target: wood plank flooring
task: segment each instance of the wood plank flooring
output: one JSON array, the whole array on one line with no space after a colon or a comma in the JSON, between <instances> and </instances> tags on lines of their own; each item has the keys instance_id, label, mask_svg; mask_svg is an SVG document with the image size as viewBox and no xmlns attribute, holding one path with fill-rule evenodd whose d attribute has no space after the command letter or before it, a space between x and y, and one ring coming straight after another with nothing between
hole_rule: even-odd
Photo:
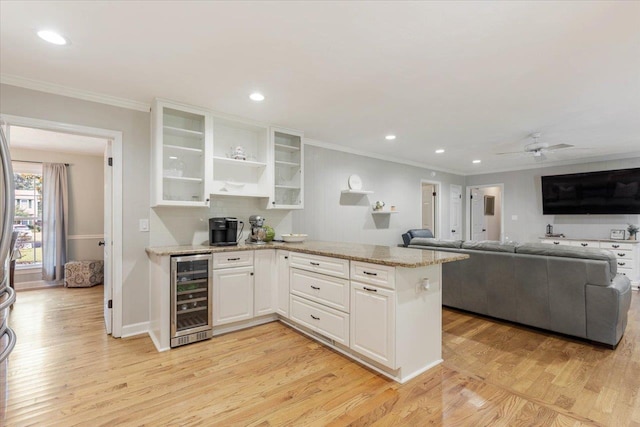
<instances>
[{"instance_id":1,"label":"wood plank flooring","mask_svg":"<svg viewBox=\"0 0 640 427\"><path fill-rule=\"evenodd\" d=\"M640 297L634 290L628 328L616 351L572 339L445 309L443 315L443 364L402 385L378 375L277 322L234 333L159 354L147 336L116 340L104 334L102 319L102 287L83 289L61 288L20 292L9 321L18 336L18 343L10 359L8 375L8 401L0 420L2 426L358 426L481 426L640 426Z\"/></svg>"}]
</instances>

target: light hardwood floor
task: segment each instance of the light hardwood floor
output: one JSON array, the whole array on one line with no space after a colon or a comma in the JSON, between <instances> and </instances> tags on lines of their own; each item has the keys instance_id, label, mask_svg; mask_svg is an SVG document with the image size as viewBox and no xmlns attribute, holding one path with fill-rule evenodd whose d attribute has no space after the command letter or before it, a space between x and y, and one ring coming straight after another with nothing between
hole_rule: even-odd
<instances>
[{"instance_id":1,"label":"light hardwood floor","mask_svg":"<svg viewBox=\"0 0 640 427\"><path fill-rule=\"evenodd\" d=\"M572 339L445 309L443 315L443 364L402 385L374 373L277 322L226 335L159 354L147 336L115 340L104 334L101 309L102 287L83 289L60 288L20 292L9 321L18 335L18 343L9 361L8 406L0 425L13 426L118 426L195 425L214 426L348 425L407 426L443 425L477 426L549 425L566 426L595 425L619 426L640 425L640 298L634 290L629 323L623 340L615 351Z\"/></svg>"}]
</instances>

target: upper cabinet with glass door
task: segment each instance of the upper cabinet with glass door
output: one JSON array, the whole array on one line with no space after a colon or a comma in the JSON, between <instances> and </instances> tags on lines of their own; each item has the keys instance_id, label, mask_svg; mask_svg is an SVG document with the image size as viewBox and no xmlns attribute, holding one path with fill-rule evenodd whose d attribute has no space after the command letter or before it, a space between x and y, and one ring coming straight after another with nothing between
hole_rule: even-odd
<instances>
[{"instance_id":1,"label":"upper cabinet with glass door","mask_svg":"<svg viewBox=\"0 0 640 427\"><path fill-rule=\"evenodd\" d=\"M303 192L304 176L304 152L303 133L281 128L272 127L270 130L270 135L273 170L273 184L269 201L268 208L275 209L302 209L304 206L304 196Z\"/></svg>"},{"instance_id":2,"label":"upper cabinet with glass door","mask_svg":"<svg viewBox=\"0 0 640 427\"><path fill-rule=\"evenodd\" d=\"M212 178L212 169L208 162L212 154L213 143L212 120L210 113L205 110L169 101L155 99L152 108L152 155L151 206L209 206L210 186Z\"/></svg>"},{"instance_id":3,"label":"upper cabinet with glass door","mask_svg":"<svg viewBox=\"0 0 640 427\"><path fill-rule=\"evenodd\" d=\"M258 124L223 118L213 115L214 148L213 153L213 177L211 191L212 197L229 196L252 197L269 197L270 186L268 164L269 155L268 128Z\"/></svg>"}]
</instances>

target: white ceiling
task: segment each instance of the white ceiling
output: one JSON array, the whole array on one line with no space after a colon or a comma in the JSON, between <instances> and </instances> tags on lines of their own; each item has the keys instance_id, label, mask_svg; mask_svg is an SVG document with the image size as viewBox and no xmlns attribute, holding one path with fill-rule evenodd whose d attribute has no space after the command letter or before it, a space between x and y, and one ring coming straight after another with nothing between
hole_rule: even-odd
<instances>
[{"instance_id":1,"label":"white ceiling","mask_svg":"<svg viewBox=\"0 0 640 427\"><path fill-rule=\"evenodd\" d=\"M99 138L71 134L16 126L11 126L9 136L11 148L15 148L61 152L76 153L100 156L104 155L107 140Z\"/></svg>"},{"instance_id":2,"label":"white ceiling","mask_svg":"<svg viewBox=\"0 0 640 427\"><path fill-rule=\"evenodd\" d=\"M156 95L251 119L304 130L308 138L464 173L531 167L533 160L527 156L492 154L521 149L532 132L542 132L541 141L551 144L566 143L582 148L553 153L547 162L640 154L640 2L526 2L202 2L146 1L111 2L0 2L0 72L6 76L18 76L146 103ZM71 45L61 47L47 44L36 37L36 29L55 29L70 39ZM247 98L254 89L265 93L266 100L258 105ZM398 135L391 143L383 138L388 132ZM435 148L446 148L444 155L434 155ZM470 163L475 158L483 160L479 166Z\"/></svg>"}]
</instances>

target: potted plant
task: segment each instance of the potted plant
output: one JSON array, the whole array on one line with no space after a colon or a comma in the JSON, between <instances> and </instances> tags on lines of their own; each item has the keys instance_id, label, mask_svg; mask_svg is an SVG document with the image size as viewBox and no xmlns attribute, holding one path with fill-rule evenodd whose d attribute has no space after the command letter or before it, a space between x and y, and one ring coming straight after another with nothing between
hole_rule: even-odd
<instances>
[{"instance_id":1,"label":"potted plant","mask_svg":"<svg viewBox=\"0 0 640 427\"><path fill-rule=\"evenodd\" d=\"M629 224L627 230L629 234L629 240L636 240L636 235L639 230L639 228L637 225Z\"/></svg>"}]
</instances>

